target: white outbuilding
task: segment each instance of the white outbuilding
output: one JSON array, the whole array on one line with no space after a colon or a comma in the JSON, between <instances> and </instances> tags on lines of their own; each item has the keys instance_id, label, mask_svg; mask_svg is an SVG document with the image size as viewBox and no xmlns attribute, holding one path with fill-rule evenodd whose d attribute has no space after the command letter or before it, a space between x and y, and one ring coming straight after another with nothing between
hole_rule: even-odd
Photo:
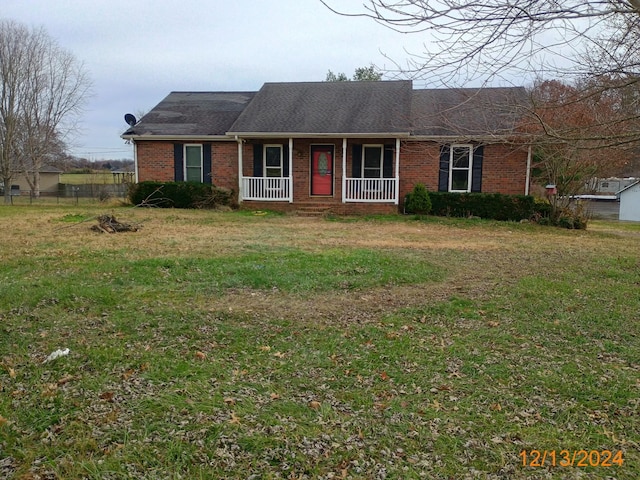
<instances>
[{"instance_id":1,"label":"white outbuilding","mask_svg":"<svg viewBox=\"0 0 640 480\"><path fill-rule=\"evenodd\" d=\"M620 201L619 220L632 221L640 222L640 181L636 181L636 182L624 188L616 193L619 197Z\"/></svg>"}]
</instances>

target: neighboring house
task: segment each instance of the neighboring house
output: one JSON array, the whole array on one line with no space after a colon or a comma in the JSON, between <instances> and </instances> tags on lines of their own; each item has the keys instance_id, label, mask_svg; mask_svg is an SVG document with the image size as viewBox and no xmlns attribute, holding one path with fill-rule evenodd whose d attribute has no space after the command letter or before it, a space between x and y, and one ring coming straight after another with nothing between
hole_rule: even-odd
<instances>
[{"instance_id":1,"label":"neighboring house","mask_svg":"<svg viewBox=\"0 0 640 480\"><path fill-rule=\"evenodd\" d=\"M136 181L193 181L211 183L238 191L238 200L249 207L291 210L320 207L338 213L374 213L397 212L405 196L419 181L432 191L528 194L531 149L516 133L526 96L523 88L451 89L414 90L411 81L267 83L257 92L172 92L121 137L135 143Z\"/></svg>"},{"instance_id":2,"label":"neighboring house","mask_svg":"<svg viewBox=\"0 0 640 480\"><path fill-rule=\"evenodd\" d=\"M636 183L629 185L617 193L620 199L619 220L632 221L640 222L640 181L637 181Z\"/></svg>"},{"instance_id":3,"label":"neighboring house","mask_svg":"<svg viewBox=\"0 0 640 480\"><path fill-rule=\"evenodd\" d=\"M60 174L64 172L56 167L44 165L46 166L41 167L39 171L40 175L40 194L57 194L60 181ZM22 173L17 173L12 180L12 185L19 185L21 193L28 195L32 191L26 176ZM28 174L33 177L33 171Z\"/></svg>"},{"instance_id":4,"label":"neighboring house","mask_svg":"<svg viewBox=\"0 0 640 480\"><path fill-rule=\"evenodd\" d=\"M635 183L638 179L631 177L622 178L616 177L611 177L607 178L594 178L587 187L587 189L593 191L595 195L615 195L624 188Z\"/></svg>"}]
</instances>

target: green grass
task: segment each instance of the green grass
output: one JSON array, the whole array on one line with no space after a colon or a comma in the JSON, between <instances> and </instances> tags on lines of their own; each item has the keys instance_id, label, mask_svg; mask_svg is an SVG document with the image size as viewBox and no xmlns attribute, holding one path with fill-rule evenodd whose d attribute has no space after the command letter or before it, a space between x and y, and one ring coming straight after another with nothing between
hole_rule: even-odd
<instances>
[{"instance_id":1,"label":"green grass","mask_svg":"<svg viewBox=\"0 0 640 480\"><path fill-rule=\"evenodd\" d=\"M99 212L91 207L40 210L0 208L0 478L88 478L518 478L636 478L640 467L639 371L640 367L638 286L640 282L637 229L601 223L607 232L568 232L516 224L404 218L317 220L204 212L114 210L117 217L135 215L145 226L136 234L100 235L89 231L89 219ZM521 450L622 450L624 465L611 467L522 467ZM48 364L42 361L57 348L69 348L71 353Z\"/></svg>"},{"instance_id":2,"label":"green grass","mask_svg":"<svg viewBox=\"0 0 640 480\"><path fill-rule=\"evenodd\" d=\"M72 173L60 174L60 183L76 185L81 184L114 184L114 176L112 172L97 172L95 173L83 173L85 174Z\"/></svg>"}]
</instances>

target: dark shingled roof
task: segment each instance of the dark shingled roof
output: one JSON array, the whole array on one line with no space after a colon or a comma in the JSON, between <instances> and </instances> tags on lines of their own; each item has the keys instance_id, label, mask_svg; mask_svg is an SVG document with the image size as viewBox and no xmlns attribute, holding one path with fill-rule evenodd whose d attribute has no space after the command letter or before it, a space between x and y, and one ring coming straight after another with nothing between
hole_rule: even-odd
<instances>
[{"instance_id":1,"label":"dark shingled roof","mask_svg":"<svg viewBox=\"0 0 640 480\"><path fill-rule=\"evenodd\" d=\"M324 82L266 83L259 92L172 92L137 123L126 131L122 136L218 136L241 134L246 136L304 134L315 135L341 134L348 135L386 134L402 136L407 134L431 137L495 136L514 133L528 99L523 87L468 89L435 89L413 90L411 81L380 81L376 82Z\"/></svg>"},{"instance_id":2,"label":"dark shingled roof","mask_svg":"<svg viewBox=\"0 0 640 480\"><path fill-rule=\"evenodd\" d=\"M522 87L505 87L499 88L465 89L434 89L414 90L411 114L413 135L439 136L505 135L514 132L523 115L527 100L526 90Z\"/></svg>"},{"instance_id":3,"label":"dark shingled roof","mask_svg":"<svg viewBox=\"0 0 640 480\"><path fill-rule=\"evenodd\" d=\"M380 81L378 82L314 82L292 83L266 83L234 124L229 133L294 133L325 134L338 133L351 134L408 133L412 88L412 81Z\"/></svg>"},{"instance_id":4,"label":"dark shingled roof","mask_svg":"<svg viewBox=\"0 0 640 480\"><path fill-rule=\"evenodd\" d=\"M197 135L209 136L214 135L225 135L229 129L254 96L255 92L172 92L146 115L134 126L126 131L123 135L163 135L167 136L182 135L192 136Z\"/></svg>"}]
</instances>

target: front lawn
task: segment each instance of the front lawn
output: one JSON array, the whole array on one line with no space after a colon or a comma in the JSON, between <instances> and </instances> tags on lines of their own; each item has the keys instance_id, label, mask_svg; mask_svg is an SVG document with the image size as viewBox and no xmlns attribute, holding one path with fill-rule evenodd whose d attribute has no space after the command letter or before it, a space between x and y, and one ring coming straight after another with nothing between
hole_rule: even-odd
<instances>
[{"instance_id":1,"label":"front lawn","mask_svg":"<svg viewBox=\"0 0 640 480\"><path fill-rule=\"evenodd\" d=\"M493 479L600 478L635 479L640 468L640 225L593 222L586 231L570 231L525 224L430 218L311 219L265 214L76 206L0 206L0 478L19 479L221 478L348 479L472 478ZM137 232L108 235L89 230L101 212L143 227ZM48 354L67 347L70 353L47 363Z\"/></svg>"}]
</instances>

